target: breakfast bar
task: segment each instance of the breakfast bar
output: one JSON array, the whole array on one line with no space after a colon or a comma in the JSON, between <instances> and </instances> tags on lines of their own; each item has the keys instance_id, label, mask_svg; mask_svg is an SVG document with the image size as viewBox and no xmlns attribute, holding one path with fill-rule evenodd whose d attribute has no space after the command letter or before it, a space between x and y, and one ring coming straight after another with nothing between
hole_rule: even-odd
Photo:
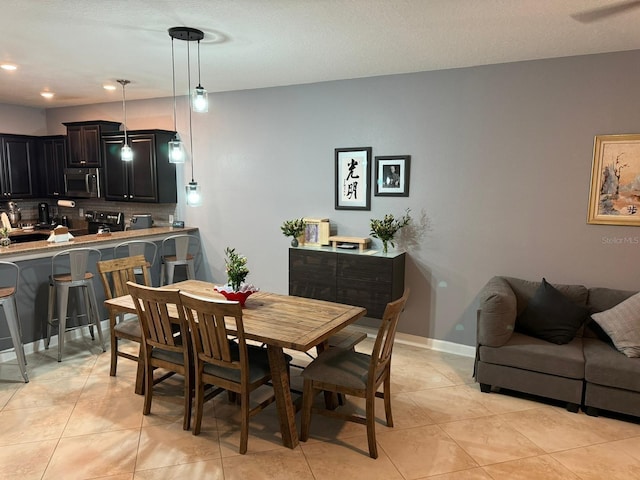
<instances>
[{"instance_id":1,"label":"breakfast bar","mask_svg":"<svg viewBox=\"0 0 640 480\"><path fill-rule=\"evenodd\" d=\"M103 260L113 258L114 247L120 243L132 240L147 240L159 244L167 237L178 234L199 234L198 229L192 227L178 228L158 226L152 228L75 236L72 240L63 242L50 242L43 240L15 243L7 247L0 247L0 261L15 262L20 268L20 277L16 297L22 330L23 341L25 345L46 338L46 328L49 276L51 272L51 258L57 253L68 249L88 247L95 248L101 251ZM99 280L95 275L94 286L99 306L103 304L104 293ZM0 340L0 351L11 348L11 339ZM159 260L152 268L153 278L159 278ZM101 306L100 318L105 320L108 316L106 310ZM95 274L95 265L91 265L89 270Z\"/></svg>"}]
</instances>

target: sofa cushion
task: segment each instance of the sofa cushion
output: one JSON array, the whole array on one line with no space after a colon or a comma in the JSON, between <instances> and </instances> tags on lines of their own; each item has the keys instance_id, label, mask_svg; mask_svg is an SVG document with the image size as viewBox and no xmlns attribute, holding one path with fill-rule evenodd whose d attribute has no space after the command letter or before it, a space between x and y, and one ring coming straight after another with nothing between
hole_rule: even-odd
<instances>
[{"instance_id":1,"label":"sofa cushion","mask_svg":"<svg viewBox=\"0 0 640 480\"><path fill-rule=\"evenodd\" d=\"M535 294L542 283L539 281L532 281L510 277L504 277L505 281L510 285L517 298L517 311L519 315L526 307L530 300ZM587 305L588 291L586 287L582 285L552 284L556 289L575 303L579 305Z\"/></svg>"},{"instance_id":2,"label":"sofa cushion","mask_svg":"<svg viewBox=\"0 0 640 480\"><path fill-rule=\"evenodd\" d=\"M575 303L544 279L522 313L516 318L516 329L533 336L557 344L565 344L571 341L588 316L589 311L586 307Z\"/></svg>"},{"instance_id":3,"label":"sofa cushion","mask_svg":"<svg viewBox=\"0 0 640 480\"><path fill-rule=\"evenodd\" d=\"M583 343L585 362L585 380L591 383L639 392L640 392L640 361L633 359L627 357L611 346L597 339L585 338Z\"/></svg>"},{"instance_id":4,"label":"sofa cushion","mask_svg":"<svg viewBox=\"0 0 640 480\"><path fill-rule=\"evenodd\" d=\"M511 337L514 329L516 314L516 298L509 284L501 277L492 277L479 293L478 343L481 345L487 345L495 347L502 345Z\"/></svg>"},{"instance_id":5,"label":"sofa cushion","mask_svg":"<svg viewBox=\"0 0 640 480\"><path fill-rule=\"evenodd\" d=\"M624 301L609 309L592 315L592 319L596 321L609 336L613 342L617 349L629 357L640 357L640 293L637 293Z\"/></svg>"},{"instance_id":6,"label":"sofa cushion","mask_svg":"<svg viewBox=\"0 0 640 480\"><path fill-rule=\"evenodd\" d=\"M582 337L575 337L570 343L558 345L521 333L515 332L504 346L496 347L479 346L479 359L483 362L508 366L570 378L580 379L584 378L584 357L582 349Z\"/></svg>"}]
</instances>

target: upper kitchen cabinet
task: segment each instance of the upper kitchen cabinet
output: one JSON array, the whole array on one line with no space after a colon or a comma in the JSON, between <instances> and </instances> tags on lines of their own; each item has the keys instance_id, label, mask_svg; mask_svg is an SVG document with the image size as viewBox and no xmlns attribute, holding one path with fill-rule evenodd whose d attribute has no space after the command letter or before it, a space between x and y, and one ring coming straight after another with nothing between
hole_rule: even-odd
<instances>
[{"instance_id":1,"label":"upper kitchen cabinet","mask_svg":"<svg viewBox=\"0 0 640 480\"><path fill-rule=\"evenodd\" d=\"M168 143L174 136L176 132L161 130L139 130L137 131L127 131L128 142L133 152L133 160L129 162L123 162L119 154L124 143L124 132L103 134L102 139L102 150L105 162L104 181L105 200L159 203L177 203L176 173L175 164L169 163L168 154Z\"/></svg>"},{"instance_id":2,"label":"upper kitchen cabinet","mask_svg":"<svg viewBox=\"0 0 640 480\"><path fill-rule=\"evenodd\" d=\"M101 144L101 136L103 133L119 131L120 126L120 122L100 121L85 121L81 122L68 122L63 124L67 127L68 147L67 167L75 168L103 167L103 162Z\"/></svg>"},{"instance_id":3,"label":"upper kitchen cabinet","mask_svg":"<svg viewBox=\"0 0 640 480\"><path fill-rule=\"evenodd\" d=\"M41 172L40 195L52 198L58 198L64 195L65 190L64 181L64 169L67 156L66 137L61 134L56 136L47 136L39 138L39 171Z\"/></svg>"},{"instance_id":4,"label":"upper kitchen cabinet","mask_svg":"<svg viewBox=\"0 0 640 480\"><path fill-rule=\"evenodd\" d=\"M14 199L31 198L38 195L34 188L37 184L37 170L35 167L36 143L36 139L32 137L16 135L0 135L1 152L0 153L0 188L2 195L2 199Z\"/></svg>"}]
</instances>

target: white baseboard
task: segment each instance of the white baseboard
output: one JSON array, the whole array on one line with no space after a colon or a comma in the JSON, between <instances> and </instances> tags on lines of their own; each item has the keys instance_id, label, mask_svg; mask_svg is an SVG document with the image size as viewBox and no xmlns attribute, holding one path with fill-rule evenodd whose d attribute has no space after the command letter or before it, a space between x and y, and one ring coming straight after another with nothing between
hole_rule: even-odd
<instances>
[{"instance_id":1,"label":"white baseboard","mask_svg":"<svg viewBox=\"0 0 640 480\"><path fill-rule=\"evenodd\" d=\"M404 344L412 346L450 353L468 357L475 357L475 347L456 343L408 334L400 333L396 333L395 341L400 344ZM378 332L376 328L357 325L353 325L351 328L367 333L369 338L375 338Z\"/></svg>"}]
</instances>

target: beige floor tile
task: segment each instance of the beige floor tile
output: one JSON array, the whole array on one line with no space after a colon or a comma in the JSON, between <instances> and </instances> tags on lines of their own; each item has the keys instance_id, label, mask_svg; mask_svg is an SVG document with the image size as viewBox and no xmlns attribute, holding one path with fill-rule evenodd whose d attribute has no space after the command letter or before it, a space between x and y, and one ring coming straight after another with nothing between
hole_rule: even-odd
<instances>
[{"instance_id":1,"label":"beige floor tile","mask_svg":"<svg viewBox=\"0 0 640 480\"><path fill-rule=\"evenodd\" d=\"M93 397L79 401L73 410L63 434L64 437L135 428L140 428L142 424L143 398L132 393L119 397L115 396Z\"/></svg>"},{"instance_id":2,"label":"beige floor tile","mask_svg":"<svg viewBox=\"0 0 640 480\"><path fill-rule=\"evenodd\" d=\"M15 393L5 406L3 410L7 410L62 405L75 404L79 397L86 382L86 378L80 378L68 377L64 381L56 380L51 380L45 381L33 379L27 384Z\"/></svg>"},{"instance_id":3,"label":"beige floor tile","mask_svg":"<svg viewBox=\"0 0 640 480\"><path fill-rule=\"evenodd\" d=\"M43 480L56 480L64 478L65 480L86 479L105 476L133 473L136 462L136 455L140 434L139 429L130 429L104 433L65 438L61 439L43 476Z\"/></svg>"},{"instance_id":4,"label":"beige floor tile","mask_svg":"<svg viewBox=\"0 0 640 480\"><path fill-rule=\"evenodd\" d=\"M498 414L520 411L541 407L541 403L531 398L526 397L500 393L498 392L484 393L480 391L480 387L478 383L469 385L468 384L470 397L478 402L493 413Z\"/></svg>"},{"instance_id":5,"label":"beige floor tile","mask_svg":"<svg viewBox=\"0 0 640 480\"><path fill-rule=\"evenodd\" d=\"M273 450L286 449L282 442L282 438L280 431L279 421L274 407L274 411L270 413L266 410L249 419L249 427L247 452L252 453ZM239 418L229 419L223 417L221 420L217 409L216 412L218 417L217 424L221 453L223 457L235 456L239 454L241 424Z\"/></svg>"},{"instance_id":6,"label":"beige floor tile","mask_svg":"<svg viewBox=\"0 0 640 480\"><path fill-rule=\"evenodd\" d=\"M57 444L57 440L47 440L32 443L2 446L0 450L0 480L40 480L51 456L52 456Z\"/></svg>"},{"instance_id":7,"label":"beige floor tile","mask_svg":"<svg viewBox=\"0 0 640 480\"><path fill-rule=\"evenodd\" d=\"M223 473L222 463L220 459L206 461L187 463L168 467L158 468L148 470L136 471L133 480L165 480L188 479L197 480L201 479L214 480L224 480L225 476Z\"/></svg>"},{"instance_id":8,"label":"beige floor tile","mask_svg":"<svg viewBox=\"0 0 640 480\"><path fill-rule=\"evenodd\" d=\"M2 381L0 384L0 411L3 409L15 393L20 389L22 385L18 386L12 384L8 384Z\"/></svg>"},{"instance_id":9,"label":"beige floor tile","mask_svg":"<svg viewBox=\"0 0 640 480\"><path fill-rule=\"evenodd\" d=\"M252 453L223 458L224 480L245 480L249 479L256 480L269 480L273 479L284 480L315 480L302 450L299 448L295 450L283 449L275 451Z\"/></svg>"},{"instance_id":10,"label":"beige floor tile","mask_svg":"<svg viewBox=\"0 0 640 480\"><path fill-rule=\"evenodd\" d=\"M194 436L191 431L182 430L182 420L173 423L156 426L142 427L140 435L140 441L136 466L136 471L172 466L187 463L206 461L220 458L220 450L217 431L202 431L199 436Z\"/></svg>"},{"instance_id":11,"label":"beige floor tile","mask_svg":"<svg viewBox=\"0 0 640 480\"><path fill-rule=\"evenodd\" d=\"M548 455L534 457L521 459L498 464L485 466L484 470L489 473L494 480L578 480L581 478L574 474L559 462Z\"/></svg>"},{"instance_id":12,"label":"beige floor tile","mask_svg":"<svg viewBox=\"0 0 640 480\"><path fill-rule=\"evenodd\" d=\"M456 386L432 389L415 392L412 396L413 401L420 407L424 409L430 417L437 423L442 423L465 419L482 417L493 414L487 408L474 398L469 386L465 385Z\"/></svg>"},{"instance_id":13,"label":"beige floor tile","mask_svg":"<svg viewBox=\"0 0 640 480\"><path fill-rule=\"evenodd\" d=\"M560 407L542 406L540 408L504 414L501 417L508 421L510 425L524 435L541 448L548 453L601 443L608 440L607 435L595 428L595 423L589 420L598 420L580 413L571 413ZM607 422L597 422L603 425Z\"/></svg>"},{"instance_id":14,"label":"beige floor tile","mask_svg":"<svg viewBox=\"0 0 640 480\"><path fill-rule=\"evenodd\" d=\"M544 454L543 450L538 447L523 435L509 425L507 421L498 416L490 416L481 418L454 422L440 425L442 429L480 465L485 465Z\"/></svg>"},{"instance_id":15,"label":"beige floor tile","mask_svg":"<svg viewBox=\"0 0 640 480\"><path fill-rule=\"evenodd\" d=\"M8 445L47 440L59 439L73 411L73 405L68 404L56 406L11 410L7 410L0 412L0 445Z\"/></svg>"},{"instance_id":16,"label":"beige floor tile","mask_svg":"<svg viewBox=\"0 0 640 480\"><path fill-rule=\"evenodd\" d=\"M552 454L553 457L568 469L578 475L581 480L627 480L640 479L640 460L631 455L616 442L585 447Z\"/></svg>"},{"instance_id":17,"label":"beige floor tile","mask_svg":"<svg viewBox=\"0 0 640 480\"><path fill-rule=\"evenodd\" d=\"M478 466L478 464L437 425L409 429L383 432L377 435L378 443L401 473L407 479L417 479L426 476L463 470Z\"/></svg>"},{"instance_id":18,"label":"beige floor tile","mask_svg":"<svg viewBox=\"0 0 640 480\"><path fill-rule=\"evenodd\" d=\"M424 477L430 480L495 480L481 468L473 468L471 469L465 470L433 476Z\"/></svg>"},{"instance_id":19,"label":"beige floor tile","mask_svg":"<svg viewBox=\"0 0 640 480\"><path fill-rule=\"evenodd\" d=\"M338 479L361 480L402 480L402 476L386 454L384 450L378 449L379 457L374 460L369 455L367 437L364 435L335 441L328 443L323 442L309 443L301 443L302 449L313 474L314 480L333 480Z\"/></svg>"}]
</instances>

